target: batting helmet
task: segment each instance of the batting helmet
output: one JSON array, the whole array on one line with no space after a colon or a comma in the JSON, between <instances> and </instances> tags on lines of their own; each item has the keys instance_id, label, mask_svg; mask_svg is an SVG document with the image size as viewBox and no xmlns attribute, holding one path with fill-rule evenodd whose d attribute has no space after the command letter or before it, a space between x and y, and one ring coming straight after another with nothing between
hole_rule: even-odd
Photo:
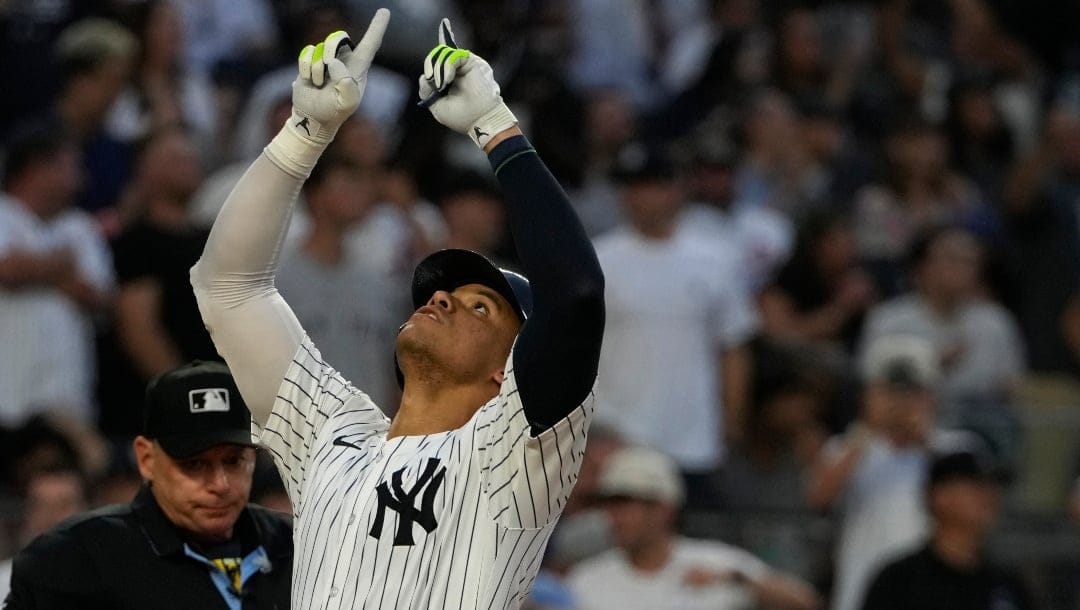
<instances>
[{"instance_id":1,"label":"batting helmet","mask_svg":"<svg viewBox=\"0 0 1080 610\"><path fill-rule=\"evenodd\" d=\"M467 284L481 284L494 290L508 302L517 314L520 321L524 322L532 313L533 301L529 280L518 273L498 267L483 255L469 250L459 249L444 249L431 254L420 262L414 272L411 291L414 309L426 304L434 293L440 290L450 291ZM395 354L394 365L399 386L404 387L404 378Z\"/></svg>"},{"instance_id":2,"label":"batting helmet","mask_svg":"<svg viewBox=\"0 0 1080 610\"><path fill-rule=\"evenodd\" d=\"M462 249L444 249L428 256L419 263L414 272L412 284L412 297L414 307L419 307L427 303L435 292L439 290L451 291L460 286L473 283L483 285L493 289L505 299L514 309L523 323L532 312L533 303L530 285L527 278L512 271L498 268L489 260L479 253Z\"/></svg>"}]
</instances>

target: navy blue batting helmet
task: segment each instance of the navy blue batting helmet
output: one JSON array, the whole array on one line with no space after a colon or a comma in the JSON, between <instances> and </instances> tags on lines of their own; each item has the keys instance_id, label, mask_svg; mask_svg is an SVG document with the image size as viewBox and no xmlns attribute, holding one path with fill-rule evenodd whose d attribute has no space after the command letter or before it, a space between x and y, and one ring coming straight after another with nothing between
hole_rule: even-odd
<instances>
[{"instance_id":1,"label":"navy blue batting helmet","mask_svg":"<svg viewBox=\"0 0 1080 610\"><path fill-rule=\"evenodd\" d=\"M533 300L529 280L518 273L498 267L483 255L469 250L459 249L444 249L431 254L419 263L414 272L411 291L414 309L426 304L434 293L440 290L450 291L467 284L479 284L493 289L508 302L517 314L520 321L524 322L533 312ZM404 378L395 356L394 362L398 384L404 388Z\"/></svg>"},{"instance_id":2,"label":"navy blue batting helmet","mask_svg":"<svg viewBox=\"0 0 1080 610\"><path fill-rule=\"evenodd\" d=\"M498 267L480 253L462 249L444 249L429 255L418 264L413 275L412 288L413 305L417 308L427 303L437 290L451 291L465 284L480 284L493 289L513 307L522 323L531 314L533 305L532 293L528 279L518 273Z\"/></svg>"}]
</instances>

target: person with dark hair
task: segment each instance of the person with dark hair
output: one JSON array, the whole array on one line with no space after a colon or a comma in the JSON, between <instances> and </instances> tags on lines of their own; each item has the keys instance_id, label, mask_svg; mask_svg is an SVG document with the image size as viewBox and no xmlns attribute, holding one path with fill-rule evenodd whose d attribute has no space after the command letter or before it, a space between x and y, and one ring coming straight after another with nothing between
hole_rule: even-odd
<instances>
[{"instance_id":1,"label":"person with dark hair","mask_svg":"<svg viewBox=\"0 0 1080 610\"><path fill-rule=\"evenodd\" d=\"M619 156L614 171L626 219L621 226L596 240L596 250L607 278L606 295L610 318L606 331L598 378L598 420L617 430L627 441L660 449L675 458L687 481L687 505L699 508L718 504L714 475L722 465L728 448L742 438L749 371L749 340L757 330L757 316L740 266L744 263L730 240L708 240L680 224L685 197L672 160L665 149L637 144L626 148Z\"/></svg>"},{"instance_id":2,"label":"person with dark hair","mask_svg":"<svg viewBox=\"0 0 1080 610\"><path fill-rule=\"evenodd\" d=\"M916 335L932 342L940 356L943 375L941 390L943 405L942 417L944 422L957 426L963 405L983 406L1007 404L1018 381L1025 369L1025 352L1019 329L1013 316L1000 305L986 298L981 275L984 249L978 239L970 231L951 225L929 227L914 239L908 255L908 268L914 290L908 294L880 304L869 312L862 339L863 350L882 336L898 334Z\"/></svg>"},{"instance_id":3,"label":"person with dark hair","mask_svg":"<svg viewBox=\"0 0 1080 610\"><path fill-rule=\"evenodd\" d=\"M826 439L826 431L822 423L825 395L803 359L809 356L761 341L754 351L744 442L727 460L719 478L723 505L737 510L799 510L803 508L807 476L810 468Z\"/></svg>"},{"instance_id":4,"label":"person with dark hair","mask_svg":"<svg viewBox=\"0 0 1080 610\"><path fill-rule=\"evenodd\" d=\"M461 172L448 181L440 194L438 203L445 219L448 231L446 243L447 247L468 249L482 253L490 258L497 259L506 238L505 212L503 198L494 182L474 172Z\"/></svg>"},{"instance_id":5,"label":"person with dark hair","mask_svg":"<svg viewBox=\"0 0 1080 610\"><path fill-rule=\"evenodd\" d=\"M22 497L22 515L16 540L17 548L22 548L40 535L70 516L86 510L90 507L90 492L88 479L79 469L68 467L56 467L37 471L30 476ZM0 599L5 598L10 590L12 567L11 558L0 562Z\"/></svg>"},{"instance_id":6,"label":"person with dark hair","mask_svg":"<svg viewBox=\"0 0 1080 610\"><path fill-rule=\"evenodd\" d=\"M278 258L295 197L320 157L361 102L370 67L390 20L389 10L378 9L363 37L353 44L344 31L333 32L317 45L307 45L298 56L292 115L228 196L190 278L205 322L252 409L252 429L274 458L297 516L295 607L515 608L533 586L545 547L577 478L594 408L593 392L605 318L603 274L592 247L567 198L519 128L488 63L477 54L456 46L448 19L442 20L436 45L425 61L418 91L434 118L483 149L506 198L509 223L525 276L499 268L479 253L454 248L431 253L416 266L410 288L414 313L397 328L394 350L402 393L393 417L328 363L275 287Z\"/></svg>"},{"instance_id":7,"label":"person with dark hair","mask_svg":"<svg viewBox=\"0 0 1080 610\"><path fill-rule=\"evenodd\" d=\"M250 432L250 414L225 364L195 361L156 377L147 387L142 429L132 444L143 485L131 503L109 506L67 519L39 536L14 558L10 592L3 604L4 610L102 610L120 608L272 610L288 609L292 559L292 531L290 515L248 504L256 453Z\"/></svg>"},{"instance_id":8,"label":"person with dark hair","mask_svg":"<svg viewBox=\"0 0 1080 610\"><path fill-rule=\"evenodd\" d=\"M176 126L150 134L141 145L133 181L129 187L133 214L125 229L113 242L116 272L119 285L113 338L109 348L117 352L102 359L102 367L109 372L101 388L103 409L101 425L108 434L123 436L132 433L131 423L138 420L132 412L146 383L155 376L193 359L220 360L200 319L196 304L187 283L187 271L197 258L209 232L195 225L188 214L188 205L195 190L204 178L197 150L188 132Z\"/></svg>"},{"instance_id":9,"label":"person with dark hair","mask_svg":"<svg viewBox=\"0 0 1080 610\"><path fill-rule=\"evenodd\" d=\"M1000 197L1004 184L1013 164L1017 148L1014 136L999 105L993 83L989 79L963 75L950 92L949 112L946 125L952 156L958 168L971 178L983 193L992 198Z\"/></svg>"},{"instance_id":10,"label":"person with dark hair","mask_svg":"<svg viewBox=\"0 0 1080 610\"><path fill-rule=\"evenodd\" d=\"M917 551L897 559L883 568L871 582L861 610L905 610L916 608L923 610L1031 610L1036 607L1027 587L1014 571L1000 566L987 555L986 542L1001 508L1002 496L1007 479L979 439L972 436L971 442L935 454L928 470L925 499L933 523L928 543Z\"/></svg>"},{"instance_id":11,"label":"person with dark hair","mask_svg":"<svg viewBox=\"0 0 1080 610\"><path fill-rule=\"evenodd\" d=\"M80 451L71 438L60 430L57 426L41 415L35 415L17 428L8 432L4 437L2 460L4 465L3 482L10 489L20 494L25 493L31 479L39 473L45 471L80 470Z\"/></svg>"},{"instance_id":12,"label":"person with dark hair","mask_svg":"<svg viewBox=\"0 0 1080 610\"><path fill-rule=\"evenodd\" d=\"M82 421L93 421L93 393L95 378L93 316L103 310L110 300L113 286L112 256L90 217L72 206L83 182L79 149L67 133L49 126L28 127L11 140L0 198L0 338L0 425L17 426L32 414L57 408Z\"/></svg>"},{"instance_id":13,"label":"person with dark hair","mask_svg":"<svg viewBox=\"0 0 1080 610\"><path fill-rule=\"evenodd\" d=\"M108 117L108 128L111 134L125 142L135 141L162 129L179 126L189 129L203 154L209 158L216 153L218 143L215 138L218 125L217 106L209 75L188 69L184 54L184 25L180 9L175 3L164 0L151 0L131 5L128 22L139 43L129 85L118 98Z\"/></svg>"},{"instance_id":14,"label":"person with dark hair","mask_svg":"<svg viewBox=\"0 0 1080 610\"><path fill-rule=\"evenodd\" d=\"M800 226L792 255L771 284L763 290L759 298L765 334L773 339L853 348L857 339L865 312L877 298L876 289L869 275L860 265L856 254L855 235L847 219L835 213L820 211L807 216Z\"/></svg>"},{"instance_id":15,"label":"person with dark hair","mask_svg":"<svg viewBox=\"0 0 1080 610\"><path fill-rule=\"evenodd\" d=\"M109 111L127 83L137 50L137 40L127 29L115 22L99 18L93 18L77 22L64 30L57 42L55 51L61 74L60 89L51 110L52 118L71 132L83 151L82 164L86 180L77 200L77 206L98 216L105 215L119 200L130 175L131 149L105 132L105 124Z\"/></svg>"},{"instance_id":16,"label":"person with dark hair","mask_svg":"<svg viewBox=\"0 0 1080 610\"><path fill-rule=\"evenodd\" d=\"M878 283L890 294L901 284L903 259L915 236L927 228L944 223L957 223L985 235L994 234L998 223L984 196L967 177L956 172L950 154L949 141L940 127L913 114L902 114L892 121L884 143L887 174L883 180L862 189L856 197L853 212L854 225L860 257L874 265L877 271Z\"/></svg>"}]
</instances>

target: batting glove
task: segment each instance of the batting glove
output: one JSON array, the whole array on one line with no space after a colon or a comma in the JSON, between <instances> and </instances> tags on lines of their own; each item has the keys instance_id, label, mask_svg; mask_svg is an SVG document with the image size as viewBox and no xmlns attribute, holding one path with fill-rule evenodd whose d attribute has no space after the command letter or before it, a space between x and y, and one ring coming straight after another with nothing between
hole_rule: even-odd
<instances>
[{"instance_id":1,"label":"batting glove","mask_svg":"<svg viewBox=\"0 0 1080 610\"><path fill-rule=\"evenodd\" d=\"M421 98L426 99L433 95L442 96L429 106L429 110L437 121L455 131L468 135L481 149L498 133L516 125L518 121L503 101L491 67L484 59L467 50L458 48L454 40L449 20L444 18L439 27L439 44L428 55L424 62L423 74L419 80L419 91Z\"/></svg>"},{"instance_id":2,"label":"batting glove","mask_svg":"<svg viewBox=\"0 0 1080 610\"><path fill-rule=\"evenodd\" d=\"M361 100L367 81L367 74L375 54L380 46L390 17L389 11L383 7L377 11L362 39L354 46L346 33L342 31L333 32L321 44L305 46L298 59L299 73L292 86L292 114L282 130L267 147L267 154L283 169L296 177L306 177L322 152L332 140L338 129L356 110Z\"/></svg>"}]
</instances>

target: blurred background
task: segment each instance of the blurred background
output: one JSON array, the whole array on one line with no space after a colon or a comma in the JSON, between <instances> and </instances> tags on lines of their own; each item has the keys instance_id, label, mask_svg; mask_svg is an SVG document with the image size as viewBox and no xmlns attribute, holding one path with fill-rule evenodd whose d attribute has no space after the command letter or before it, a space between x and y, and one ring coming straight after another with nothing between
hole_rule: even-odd
<instances>
[{"instance_id":1,"label":"blurred background","mask_svg":"<svg viewBox=\"0 0 1080 610\"><path fill-rule=\"evenodd\" d=\"M129 499L139 481L128 453L141 424L142 389L154 375L195 358L218 359L195 308L187 277L225 195L287 117L297 50L339 28L359 34L378 5L394 13L361 105L300 197L287 241L279 287L331 364L392 412L398 396L392 361L393 331L409 311L407 284L414 262L435 248L470 247L512 268L516 259L504 225L502 200L481 152L416 108L416 77L442 16L452 17L458 41L490 61L508 103L578 210L608 272L609 312L598 394L598 438L567 515L590 512L590 483L611 445L648 444L676 459L688 489L680 531L729 542L833 595L867 493L893 498L860 475L861 443L882 442L892 457L930 450L937 432L963 430L981 437L1010 477L990 547L1022 574L1042 608L1080 609L1080 40L1080 4L1063 0L505 0L0 0L0 151L3 161L0 230L0 556L7 557L58 519L82 508ZM556 536L550 550L553 574L595 551L578 536ZM256 500L281 501L271 466L256 483ZM905 501L921 510L916 483ZM876 511L903 510L891 498Z\"/></svg>"}]
</instances>

